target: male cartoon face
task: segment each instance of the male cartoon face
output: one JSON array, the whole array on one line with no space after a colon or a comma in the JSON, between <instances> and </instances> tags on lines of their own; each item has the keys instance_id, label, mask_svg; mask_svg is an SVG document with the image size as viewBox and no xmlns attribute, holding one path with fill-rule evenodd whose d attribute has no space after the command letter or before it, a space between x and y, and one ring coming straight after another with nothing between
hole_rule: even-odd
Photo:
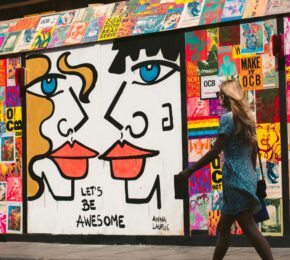
<instances>
[{"instance_id":1,"label":"male cartoon face","mask_svg":"<svg viewBox=\"0 0 290 260\"><path fill-rule=\"evenodd\" d=\"M89 97L90 93L94 87L97 79L97 73L94 67L89 64L82 64L72 65L70 58L71 52L66 52L62 53L56 52L48 56L43 54L29 56L26 60L26 67L28 68L27 79L27 101L28 149L29 185L30 199L35 199L41 196L44 190L44 182L46 183L51 194L57 200L68 200L73 199L74 191L74 180L85 178L88 172L88 159L97 156L98 153L81 141L84 136L82 129L89 119L85 108L86 104L90 102ZM33 142L37 143L37 147L31 143L28 142Z\"/></svg>"},{"instance_id":2,"label":"male cartoon face","mask_svg":"<svg viewBox=\"0 0 290 260\"><path fill-rule=\"evenodd\" d=\"M172 172L166 172L172 162L168 161L171 157L165 156L171 154L173 158L178 149L174 150L176 137L180 135L180 88L179 43L180 37L165 37L159 38L150 37L141 40L135 38L129 41L116 41L113 46L113 50L118 50L109 69L110 73L124 75L123 79L116 88L116 92L109 105L104 117L114 128L120 132L119 138L100 158L110 162L112 178L125 181L126 203L148 203L156 192L157 198L157 207L161 208L160 182L166 175L173 180ZM139 191L144 192L142 197L129 192L130 188L136 184L136 180L147 179L147 187L140 185Z\"/></svg>"}]
</instances>

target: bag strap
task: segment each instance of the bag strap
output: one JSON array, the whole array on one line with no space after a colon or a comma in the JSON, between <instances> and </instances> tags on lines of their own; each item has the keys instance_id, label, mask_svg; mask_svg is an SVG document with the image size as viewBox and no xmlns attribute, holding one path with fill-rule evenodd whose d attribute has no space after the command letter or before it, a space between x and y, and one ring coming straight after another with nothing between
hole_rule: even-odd
<instances>
[{"instance_id":1,"label":"bag strap","mask_svg":"<svg viewBox=\"0 0 290 260\"><path fill-rule=\"evenodd\" d=\"M264 179L264 175L262 165L260 151L257 143L257 152L259 160L260 169L262 177L262 179Z\"/></svg>"}]
</instances>

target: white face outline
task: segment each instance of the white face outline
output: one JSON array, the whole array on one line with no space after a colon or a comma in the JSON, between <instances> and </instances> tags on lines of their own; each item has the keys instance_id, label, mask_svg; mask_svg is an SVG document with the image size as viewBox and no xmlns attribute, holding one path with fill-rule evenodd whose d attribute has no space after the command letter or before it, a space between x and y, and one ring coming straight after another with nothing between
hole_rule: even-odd
<instances>
[{"instance_id":1,"label":"white face outline","mask_svg":"<svg viewBox=\"0 0 290 260\"><path fill-rule=\"evenodd\" d=\"M129 174L124 177L114 175L114 162L125 160L128 155L124 154L118 154L119 161L107 156L114 148L116 143L111 146L100 158L106 160L111 161L111 172L112 178L125 180L126 200L129 204L130 199L128 193L133 194L134 198L141 197L137 195L142 189L143 195L143 199L151 190L151 193L158 189L155 185L160 173L164 172L164 168L169 166L164 166L163 157L168 156L168 147L175 147L174 139L179 132L175 129L175 124L181 120L179 108L181 100L180 95L180 73L174 73L180 71L180 56L178 55L175 61L164 58L160 49L155 56L147 56L145 49L140 49L139 56L135 61L129 56L125 59L125 76L119 84L119 86L106 111L105 119L116 129L120 130L120 139L118 142L127 142L141 151L147 150L152 154L142 156L134 154L135 158L144 160L144 166L140 171L139 175ZM129 180L134 180L134 182L129 182ZM139 186L135 183L139 181ZM126 171L134 171L130 169Z\"/></svg>"}]
</instances>

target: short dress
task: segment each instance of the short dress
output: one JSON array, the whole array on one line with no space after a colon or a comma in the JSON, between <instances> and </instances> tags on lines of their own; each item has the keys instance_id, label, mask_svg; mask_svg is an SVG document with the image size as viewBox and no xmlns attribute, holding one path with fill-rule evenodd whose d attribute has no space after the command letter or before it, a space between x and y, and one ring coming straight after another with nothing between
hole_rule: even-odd
<instances>
[{"instance_id":1,"label":"short dress","mask_svg":"<svg viewBox=\"0 0 290 260\"><path fill-rule=\"evenodd\" d=\"M251 210L255 215L261 208L260 201L256 195L257 175L253 167L251 159L251 155L253 147L252 145L246 145L241 142L238 137L234 133L235 129L232 111L221 116L220 120L219 135L223 134L227 136L228 140L223 148L224 156L224 164L222 170L223 196L223 205L221 211L226 214L236 215L244 211Z\"/></svg>"}]
</instances>

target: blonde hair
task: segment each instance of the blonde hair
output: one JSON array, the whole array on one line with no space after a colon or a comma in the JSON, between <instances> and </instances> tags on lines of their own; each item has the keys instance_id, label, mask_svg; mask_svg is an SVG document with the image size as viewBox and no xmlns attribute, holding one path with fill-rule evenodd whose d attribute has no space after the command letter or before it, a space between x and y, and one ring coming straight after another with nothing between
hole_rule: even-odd
<instances>
[{"instance_id":1,"label":"blonde hair","mask_svg":"<svg viewBox=\"0 0 290 260\"><path fill-rule=\"evenodd\" d=\"M256 144L256 124L254 119L251 113L251 108L246 99L245 93L243 91L238 81L234 80L227 80L222 83L220 90L222 95L223 93L224 97L224 106L232 111L236 129L235 134L239 136L242 142L246 144Z\"/></svg>"}]
</instances>

